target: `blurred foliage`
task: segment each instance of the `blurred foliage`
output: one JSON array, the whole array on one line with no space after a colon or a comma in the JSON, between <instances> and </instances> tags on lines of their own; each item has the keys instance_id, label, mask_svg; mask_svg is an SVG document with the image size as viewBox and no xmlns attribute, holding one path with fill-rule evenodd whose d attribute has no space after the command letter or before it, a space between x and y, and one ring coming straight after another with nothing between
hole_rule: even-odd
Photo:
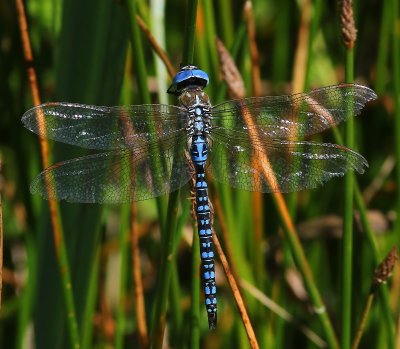
<instances>
[{"instance_id":1,"label":"blurred foliage","mask_svg":"<svg viewBox=\"0 0 400 349\"><path fill-rule=\"evenodd\" d=\"M67 320L47 203L29 194L29 184L41 167L38 139L21 126L20 117L32 105L14 1L2 1L0 5L0 153L4 168L0 180L3 205L4 259L2 308L0 312L0 348L55 348L70 347L66 324ZM129 23L133 19L123 1L32 0L25 3L42 101L64 101L104 105L143 103L136 80L135 61L138 53L130 48ZM400 14L391 12L390 2L358 1L354 4L358 37L355 49L355 80L376 89L380 98L367 106L356 120L356 145L369 162L368 172L356 178L362 191L375 190L365 205L376 213L370 220L379 257L377 262L360 224L355 224L352 309L353 315L352 334L355 334L371 283L374 268L392 246L400 243L395 217L399 203L398 184L393 168L386 163L395 156L394 147L399 141L394 127L396 111L396 79L392 69L400 63L393 60L393 24ZM120 347L139 348L130 252L120 235L128 232L129 222L128 207L62 203L61 213L68 253L77 320L83 348ZM345 59L339 25L337 2L277 1L254 0L253 5L262 82L262 95L291 93L295 71L305 75L304 89L343 82ZM290 253L281 233L280 223L269 195L262 196L262 237L255 236L251 194L219 186L213 194L220 196L230 233L229 238L239 276L251 283L293 315L298 323L304 324L322 337L321 327L300 285ZM319 220L313 228L299 229L305 251L338 336L340 328L340 239L343 210L343 180L337 179L316 190L302 192L292 199L296 222L305 224ZM199 0L194 63L209 73L211 80L207 92L214 103L226 99L214 39L217 34L229 49L236 49L235 59L251 96L251 63L247 36L238 35L245 25L242 1L219 1ZM180 193L177 232L167 320L168 341L172 348L189 348L191 328L191 246L192 222L185 203L189 195L187 190ZM156 36L177 69L181 63L187 1L166 1L136 1L139 14ZM155 301L162 238L158 230L159 220L155 200L138 203L137 219L140 233L140 258L145 297L147 324L150 329ZM216 331L208 332L205 311L201 300L199 328L202 348L244 348L249 347L238 312L221 268L217 265L219 296L219 323ZM246 291L243 295L261 348L317 348L295 325L281 319ZM375 299L361 343L362 348L393 348L400 335L394 332L399 311L400 272L396 269L386 291ZM165 72L156 65L156 58L144 35L143 52L146 64L148 88L152 102L156 103L170 81ZM87 151L62 144L51 144L52 162L78 157ZM300 18L309 5L309 47L299 47L299 32L306 29ZM307 66L295 66L297 50L308 50ZM333 133L327 132L316 139L334 142ZM391 313L385 317L382 304L389 304ZM329 215L334 215L336 223L332 225ZM215 230L220 231L217 217Z\"/></svg>"}]
</instances>

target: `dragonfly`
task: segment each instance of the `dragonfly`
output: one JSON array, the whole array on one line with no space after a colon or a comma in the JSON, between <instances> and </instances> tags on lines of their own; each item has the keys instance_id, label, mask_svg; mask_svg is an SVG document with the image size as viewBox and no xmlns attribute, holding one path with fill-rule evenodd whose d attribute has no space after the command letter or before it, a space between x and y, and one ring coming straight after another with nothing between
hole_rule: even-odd
<instances>
[{"instance_id":1,"label":"dragonfly","mask_svg":"<svg viewBox=\"0 0 400 349\"><path fill-rule=\"evenodd\" d=\"M316 89L306 93L287 95L246 98L226 101L212 107L204 88L210 83L207 73L193 65L186 65L178 72L167 92L177 97L180 105L150 104L112 107L65 103L47 103L28 110L22 117L22 122L30 131L53 140L103 152L89 155L58 163L46 169L33 180L30 188L32 193L37 193L45 198L83 203L112 203L133 202L149 199L178 190L192 179L194 184L195 208L200 245L201 271L209 329L215 329L217 324L217 304L212 229L212 215L207 182L209 176L222 183L226 183L235 188L265 193L276 192L284 193L317 187L331 178L343 176L347 171L352 170L363 173L368 164L363 156L341 145L308 141L308 137L332 127L354 115L359 114L366 103L378 97L369 87L355 84L342 84Z\"/></svg>"}]
</instances>

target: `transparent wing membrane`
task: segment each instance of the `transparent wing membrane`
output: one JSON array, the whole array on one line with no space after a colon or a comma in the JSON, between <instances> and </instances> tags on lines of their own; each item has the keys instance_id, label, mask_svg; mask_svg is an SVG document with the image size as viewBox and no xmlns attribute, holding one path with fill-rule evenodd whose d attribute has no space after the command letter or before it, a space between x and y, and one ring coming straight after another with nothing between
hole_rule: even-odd
<instances>
[{"instance_id":1,"label":"transparent wing membrane","mask_svg":"<svg viewBox=\"0 0 400 349\"><path fill-rule=\"evenodd\" d=\"M162 140L172 135L179 133L185 134L186 115L184 109L174 106L161 104L106 107L67 103L47 103L29 110L23 115L22 120L25 126L33 132L43 137L65 143L92 149L100 149L104 150L133 148L140 147L155 140Z\"/></svg>"},{"instance_id":2,"label":"transparent wing membrane","mask_svg":"<svg viewBox=\"0 0 400 349\"><path fill-rule=\"evenodd\" d=\"M218 129L214 133L208 169L209 173L218 181L226 183L236 188L252 191L257 191L265 193L272 192L290 192L317 187L332 178L342 176L349 170L355 170L360 173L364 173L364 168L368 165L366 160L359 154L347 148L335 144L300 141L294 141L272 140L265 137L252 144L250 138L244 138L222 129Z\"/></svg>"},{"instance_id":3,"label":"transparent wing membrane","mask_svg":"<svg viewBox=\"0 0 400 349\"><path fill-rule=\"evenodd\" d=\"M246 130L250 127L256 128L260 134L274 138L293 138L293 135L308 136L322 131L340 123L352 115L357 115L367 102L376 98L376 93L367 87L353 84L343 84L316 89L308 93L304 93L289 95L249 98L227 101L215 106L212 111L214 125L241 131ZM248 125L243 117L244 112L250 116L252 121L252 126Z\"/></svg>"},{"instance_id":4,"label":"transparent wing membrane","mask_svg":"<svg viewBox=\"0 0 400 349\"><path fill-rule=\"evenodd\" d=\"M99 203L114 203L140 201L168 193L181 187L191 179L185 152L186 146L184 137L171 143L159 153L159 149L143 149L138 152L130 149L114 151L87 156L55 164L44 171L31 183L31 193L40 193L43 197L72 202Z\"/></svg>"}]
</instances>

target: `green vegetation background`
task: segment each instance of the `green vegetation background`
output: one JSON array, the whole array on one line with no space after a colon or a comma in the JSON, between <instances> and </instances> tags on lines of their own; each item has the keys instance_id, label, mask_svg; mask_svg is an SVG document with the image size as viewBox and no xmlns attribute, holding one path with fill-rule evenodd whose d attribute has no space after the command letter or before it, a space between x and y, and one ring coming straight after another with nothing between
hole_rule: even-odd
<instances>
[{"instance_id":1,"label":"green vegetation background","mask_svg":"<svg viewBox=\"0 0 400 349\"><path fill-rule=\"evenodd\" d=\"M53 348L72 347L68 319L46 201L29 194L29 182L42 170L38 138L23 128L19 118L32 106L14 1L0 3L0 154L2 163L1 186L3 206L4 258L2 307L0 314L0 348ZM165 94L170 80L144 35L141 45L132 50L131 27L133 19L132 8L117 1L38 0L25 3L42 101L64 101L102 105L143 104L147 97L137 82L137 56L144 55L148 91L151 102L176 103ZM355 81L375 89L380 100L369 104L355 121L356 149L366 157L370 166L364 175L355 177L363 193L372 188L377 190L365 205L376 213L372 218L373 240L367 239L363 228L354 224L354 243L350 333L354 337L370 287L374 269L392 247L399 245L399 235L394 217L399 211L398 174L391 164L400 157L398 124L399 110L398 30L399 17L396 1L357 1L354 6L358 34L354 55ZM128 243L129 207L61 203L60 208L66 243L81 348L139 347L132 280L132 267ZM253 3L262 82L262 95L290 93L295 69L305 70L304 90L344 81L345 51L341 38L337 3L320 1L259 1ZM215 195L222 198L235 265L240 278L251 283L293 315L298 323L307 326L325 340L324 333L308 299L290 278L295 269L290 249L283 237L277 212L269 194L262 197L262 222L255 223L252 209L252 194L217 186ZM216 331L209 333L202 299L191 305L191 288L199 282L191 271L191 249L192 223L187 207L189 192L183 190L177 200L178 229L172 231L175 241L170 285L167 291L168 303L166 340L172 348L247 348L249 344L222 268L218 265L219 324ZM313 236L301 235L302 243L337 336L341 337L341 219L344 207L344 181L336 178L321 188L288 197L296 225L319 217ZM208 92L213 103L226 99L214 39L217 34L228 48L237 47L236 61L251 96L251 63L242 1L199 1L194 62L210 74ZM154 308L160 293L157 288L164 237L160 236L156 200L138 203L138 223L141 228L140 253L148 328L154 328ZM154 1L136 1L138 12L164 47L176 69L182 60L187 1ZM361 343L362 348L395 348L400 339L398 327L400 276L396 268L393 277L374 301ZM281 319L247 292L242 291L261 348L314 348L318 347L304 336L297 325ZM299 32L304 29L301 17L309 8L309 44L303 47L308 53L306 65L295 67L295 56L299 49ZM51 144L52 163L86 154L85 150L61 144ZM326 132L316 139L335 142L332 132ZM201 343L193 344L193 328L198 331ZM199 321L193 321L193 307L198 307ZM332 228L328 217L333 215L337 220ZM220 230L216 217L216 232Z\"/></svg>"}]
</instances>

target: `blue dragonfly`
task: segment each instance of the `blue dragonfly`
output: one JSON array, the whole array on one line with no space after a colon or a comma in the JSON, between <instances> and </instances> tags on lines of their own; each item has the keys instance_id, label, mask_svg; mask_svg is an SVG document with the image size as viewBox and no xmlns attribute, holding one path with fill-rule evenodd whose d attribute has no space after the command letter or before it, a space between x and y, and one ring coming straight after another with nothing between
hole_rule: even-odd
<instances>
[{"instance_id":1,"label":"blue dragonfly","mask_svg":"<svg viewBox=\"0 0 400 349\"><path fill-rule=\"evenodd\" d=\"M132 202L149 199L177 190L190 180L194 179L195 205L200 243L201 269L209 328L215 329L217 321L217 305L212 232L212 219L207 186L206 173L215 179L236 188L265 193L272 192L289 192L316 187L334 177L343 176L349 169L362 173L368 164L363 156L347 148L335 144L310 142L304 138L330 128L353 115L359 114L364 105L377 97L372 90L364 86L353 84L343 84L316 89L308 93L231 100L212 106L204 89L209 81L208 74L192 65L182 67L177 74L167 92L178 96L179 106L156 104L109 107L66 103L47 103L28 110L21 119L25 127L42 137L103 152L58 163L46 169L34 179L30 188L32 193L37 193L48 199L64 200L68 202L93 203L111 203Z\"/></svg>"}]
</instances>

